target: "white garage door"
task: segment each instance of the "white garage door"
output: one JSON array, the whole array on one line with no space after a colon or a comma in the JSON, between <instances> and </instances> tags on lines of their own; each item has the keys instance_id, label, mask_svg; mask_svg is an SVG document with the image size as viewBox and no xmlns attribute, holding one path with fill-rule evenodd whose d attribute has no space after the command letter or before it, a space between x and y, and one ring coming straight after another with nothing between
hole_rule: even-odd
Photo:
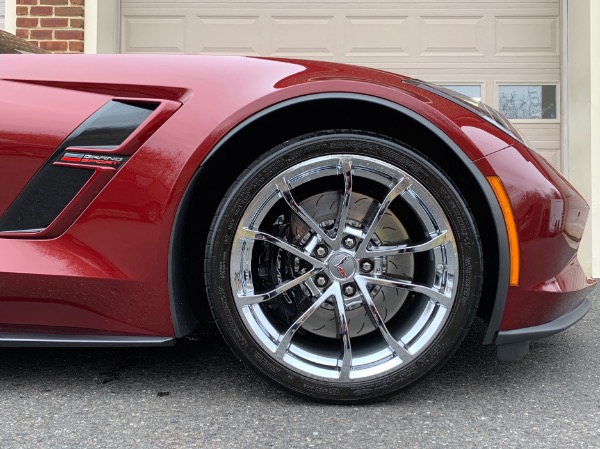
<instances>
[{"instance_id":1,"label":"white garage door","mask_svg":"<svg viewBox=\"0 0 600 449\"><path fill-rule=\"evenodd\" d=\"M0 29L3 30L5 29L5 0L0 0Z\"/></svg>"},{"instance_id":2,"label":"white garage door","mask_svg":"<svg viewBox=\"0 0 600 449\"><path fill-rule=\"evenodd\" d=\"M455 87L496 106L512 118L539 152L560 169L560 37L560 0L512 1L404 1L392 2L347 0L343 1L231 1L150 0L144 1L122 0L121 47L122 53L139 53L236 54L315 59L351 63L384 69Z\"/></svg>"}]
</instances>

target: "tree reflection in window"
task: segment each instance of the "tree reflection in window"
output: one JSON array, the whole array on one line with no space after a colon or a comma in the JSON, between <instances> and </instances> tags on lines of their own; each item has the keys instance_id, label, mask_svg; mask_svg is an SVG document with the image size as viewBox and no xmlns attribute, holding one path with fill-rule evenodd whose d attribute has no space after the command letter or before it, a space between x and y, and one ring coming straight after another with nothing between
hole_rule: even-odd
<instances>
[{"instance_id":1,"label":"tree reflection in window","mask_svg":"<svg viewBox=\"0 0 600 449\"><path fill-rule=\"evenodd\" d=\"M556 85L499 85L498 110L509 119L557 119L556 96Z\"/></svg>"}]
</instances>

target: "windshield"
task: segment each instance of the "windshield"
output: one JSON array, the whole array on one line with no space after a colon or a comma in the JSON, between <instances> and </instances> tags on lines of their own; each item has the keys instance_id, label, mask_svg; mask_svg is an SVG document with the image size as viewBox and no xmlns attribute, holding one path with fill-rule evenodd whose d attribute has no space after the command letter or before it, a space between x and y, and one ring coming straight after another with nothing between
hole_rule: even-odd
<instances>
[{"instance_id":1,"label":"windshield","mask_svg":"<svg viewBox=\"0 0 600 449\"><path fill-rule=\"evenodd\" d=\"M30 53L49 53L33 45L22 39L17 37L14 35L4 31L0 30L0 54L7 54Z\"/></svg>"}]
</instances>

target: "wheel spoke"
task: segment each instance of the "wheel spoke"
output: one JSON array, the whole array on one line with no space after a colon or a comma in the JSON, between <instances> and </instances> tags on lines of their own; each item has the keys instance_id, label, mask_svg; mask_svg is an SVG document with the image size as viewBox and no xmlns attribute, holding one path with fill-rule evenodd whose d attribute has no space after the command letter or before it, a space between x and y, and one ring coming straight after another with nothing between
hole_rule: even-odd
<instances>
[{"instance_id":1,"label":"wheel spoke","mask_svg":"<svg viewBox=\"0 0 600 449\"><path fill-rule=\"evenodd\" d=\"M238 234L238 238L267 242L276 246L290 253L299 257L308 262L316 268L324 268L325 264L322 262L287 242L270 234L244 227Z\"/></svg>"},{"instance_id":2,"label":"wheel spoke","mask_svg":"<svg viewBox=\"0 0 600 449\"><path fill-rule=\"evenodd\" d=\"M283 177L275 182L276 187L282 198L294 213L300 217L319 237L329 245L332 246L334 242L333 240L321 227L295 200L293 196L289 185L286 179Z\"/></svg>"},{"instance_id":3,"label":"wheel spoke","mask_svg":"<svg viewBox=\"0 0 600 449\"><path fill-rule=\"evenodd\" d=\"M361 275L356 277L357 281L363 281L367 284L372 284L389 287L411 291L423 294L446 308L450 308L452 304L452 298L446 295L441 291L433 288L417 284L414 284L409 281L406 281L385 276L380 276L378 277Z\"/></svg>"},{"instance_id":4,"label":"wheel spoke","mask_svg":"<svg viewBox=\"0 0 600 449\"><path fill-rule=\"evenodd\" d=\"M357 283L359 287L363 301L363 305L371 318L376 328L378 328L383 338L393 352L401 359L403 363L410 361L413 357L403 345L392 336L371 297L366 284L363 280L359 280Z\"/></svg>"},{"instance_id":5,"label":"wheel spoke","mask_svg":"<svg viewBox=\"0 0 600 449\"><path fill-rule=\"evenodd\" d=\"M393 200L404 193L410 186L410 182L407 178L402 178L391 188L373 216L363 233L361 240L356 253L357 257L365 257L366 250L369 243L373 237L382 219Z\"/></svg>"},{"instance_id":6,"label":"wheel spoke","mask_svg":"<svg viewBox=\"0 0 600 449\"><path fill-rule=\"evenodd\" d=\"M344 179L344 191L341 199L340 208L337 221L338 225L335 241L336 248L340 247L347 221L349 212L352 192L352 185L353 181L352 176L352 161L348 158L340 158L341 165L341 169Z\"/></svg>"},{"instance_id":7,"label":"wheel spoke","mask_svg":"<svg viewBox=\"0 0 600 449\"><path fill-rule=\"evenodd\" d=\"M263 293L255 293L253 290L245 292L238 292L237 296L239 304L243 306L257 304L270 300L307 280L318 271L314 268L302 275L280 284L271 290Z\"/></svg>"},{"instance_id":8,"label":"wheel spoke","mask_svg":"<svg viewBox=\"0 0 600 449\"><path fill-rule=\"evenodd\" d=\"M283 358L290 344L293 337L296 332L316 310L318 310L327 299L335 294L335 285L332 285L322 293L314 297L315 301L287 330L280 339L276 349L275 354L279 359ZM309 278L307 283L311 282ZM306 286L311 290L311 287Z\"/></svg>"},{"instance_id":9,"label":"wheel spoke","mask_svg":"<svg viewBox=\"0 0 600 449\"><path fill-rule=\"evenodd\" d=\"M430 235L430 238L418 244L414 245L379 246L373 249L366 249L364 253L366 257L371 257L392 256L402 254L410 254L429 251L438 247L450 241L450 237L447 231L439 231Z\"/></svg>"},{"instance_id":10,"label":"wheel spoke","mask_svg":"<svg viewBox=\"0 0 600 449\"><path fill-rule=\"evenodd\" d=\"M346 307L339 283L334 283L334 291L338 326L342 344L342 356L341 361L338 361L338 365L340 370L340 380L346 381L350 379L350 373L352 366L352 352L346 312Z\"/></svg>"}]
</instances>

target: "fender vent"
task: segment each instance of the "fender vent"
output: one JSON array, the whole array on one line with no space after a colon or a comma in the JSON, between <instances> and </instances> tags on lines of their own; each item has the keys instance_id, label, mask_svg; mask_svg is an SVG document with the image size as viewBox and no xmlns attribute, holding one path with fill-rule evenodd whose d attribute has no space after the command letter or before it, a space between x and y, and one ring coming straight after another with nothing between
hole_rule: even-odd
<instances>
[{"instance_id":1,"label":"fender vent","mask_svg":"<svg viewBox=\"0 0 600 449\"><path fill-rule=\"evenodd\" d=\"M54 165L68 147L89 148L98 151L115 149L125 141L152 113L160 103L112 100L103 106L78 127L59 147L38 171L0 218L0 232L30 232L39 231L49 226L76 196L94 174L93 169L67 167Z\"/></svg>"}]
</instances>

